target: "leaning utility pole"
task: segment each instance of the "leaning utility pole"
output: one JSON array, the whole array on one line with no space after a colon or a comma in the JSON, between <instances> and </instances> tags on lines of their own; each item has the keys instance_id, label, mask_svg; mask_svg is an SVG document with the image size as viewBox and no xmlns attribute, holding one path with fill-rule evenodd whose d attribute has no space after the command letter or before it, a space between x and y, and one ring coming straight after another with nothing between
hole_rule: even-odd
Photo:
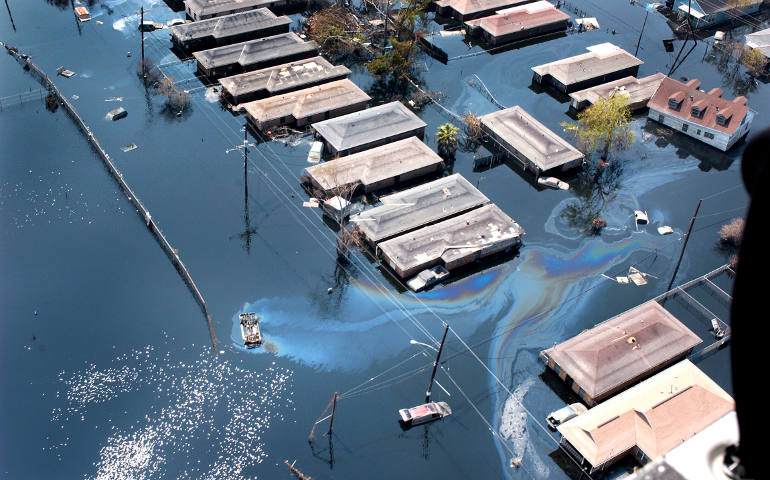
<instances>
[{"instance_id":1,"label":"leaning utility pole","mask_svg":"<svg viewBox=\"0 0 770 480\"><path fill-rule=\"evenodd\" d=\"M143 13L144 15L143 3L141 9L140 25L141 41L141 61L143 78L146 80L147 77L146 72L145 60L144 51L144 22L143 17L144 19Z\"/></svg>"},{"instance_id":2,"label":"leaning utility pole","mask_svg":"<svg viewBox=\"0 0 770 480\"><path fill-rule=\"evenodd\" d=\"M670 291L675 279L687 245L695 221L700 207L703 199L700 199L697 205L689 226L680 254L679 258L676 265L675 270L666 291Z\"/></svg>"},{"instance_id":3,"label":"leaning utility pole","mask_svg":"<svg viewBox=\"0 0 770 480\"><path fill-rule=\"evenodd\" d=\"M446 324L445 328L439 348L437 352L436 360L434 362L433 368L428 388L426 394L426 398L425 403L428 403L430 400L432 387L439 362L441 353L442 352L446 337L450 326Z\"/></svg>"},{"instance_id":4,"label":"leaning utility pole","mask_svg":"<svg viewBox=\"0 0 770 480\"><path fill-rule=\"evenodd\" d=\"M649 10L647 10L646 13L641 31L638 40L635 51L634 56L637 56L642 36L643 32L645 28L647 19L649 14Z\"/></svg>"},{"instance_id":5,"label":"leaning utility pole","mask_svg":"<svg viewBox=\"0 0 770 480\"><path fill-rule=\"evenodd\" d=\"M327 434L331 437L332 431L334 418L336 410L336 405L338 396L338 392L335 392L335 393L332 400L332 411L330 419L330 423L329 428Z\"/></svg>"}]
</instances>

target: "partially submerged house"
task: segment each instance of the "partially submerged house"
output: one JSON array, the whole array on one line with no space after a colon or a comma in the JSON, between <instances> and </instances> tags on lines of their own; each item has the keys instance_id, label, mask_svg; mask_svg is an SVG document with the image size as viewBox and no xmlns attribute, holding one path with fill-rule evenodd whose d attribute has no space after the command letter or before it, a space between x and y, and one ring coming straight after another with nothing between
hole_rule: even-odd
<instances>
[{"instance_id":1,"label":"partially submerged house","mask_svg":"<svg viewBox=\"0 0 770 480\"><path fill-rule=\"evenodd\" d=\"M412 136L422 139L426 123L401 103L396 101L378 106L369 109L313 124L312 128L324 141L326 149L332 156L343 156L392 142Z\"/></svg>"},{"instance_id":2,"label":"partially submerged house","mask_svg":"<svg viewBox=\"0 0 770 480\"><path fill-rule=\"evenodd\" d=\"M518 247L525 232L523 228L494 204L488 204L460 215L413 231L379 243L378 250L384 262L402 279L409 279L425 269L439 265L450 271L479 259L514 248Z\"/></svg>"},{"instance_id":3,"label":"partially submerged house","mask_svg":"<svg viewBox=\"0 0 770 480\"><path fill-rule=\"evenodd\" d=\"M188 23L172 26L170 29L173 42L183 50L202 49L210 48L289 32L289 27L292 21L289 17L283 16L278 17L267 8L259 8L254 10Z\"/></svg>"},{"instance_id":4,"label":"partially submerged house","mask_svg":"<svg viewBox=\"0 0 770 480\"><path fill-rule=\"evenodd\" d=\"M255 100L269 96L293 91L314 86L327 82L347 78L351 71L343 65L333 65L320 55L309 58L219 79L219 83L222 87L222 94L226 101L234 105Z\"/></svg>"},{"instance_id":5,"label":"partially submerged house","mask_svg":"<svg viewBox=\"0 0 770 480\"><path fill-rule=\"evenodd\" d=\"M555 170L566 170L580 166L584 159L584 155L565 140L546 127L518 106L514 106L509 108L488 114L479 117L483 131L492 138L525 169L533 171L536 175Z\"/></svg>"},{"instance_id":6,"label":"partially submerged house","mask_svg":"<svg viewBox=\"0 0 770 480\"><path fill-rule=\"evenodd\" d=\"M533 82L538 84L551 85L558 90L564 93L568 93L629 76L637 76L639 66L644 62L612 43L603 43L587 47L588 53L578 55L533 67Z\"/></svg>"},{"instance_id":7,"label":"partially submerged house","mask_svg":"<svg viewBox=\"0 0 770 480\"><path fill-rule=\"evenodd\" d=\"M379 198L381 205L351 216L351 222L355 223L368 242L373 246L380 242L416 229L457 215L489 203L489 199L460 174L454 174L396 193Z\"/></svg>"},{"instance_id":8,"label":"partially submerged house","mask_svg":"<svg viewBox=\"0 0 770 480\"><path fill-rule=\"evenodd\" d=\"M548 368L552 370L590 407L634 383L686 357L702 340L656 301L648 301L548 349L541 351L540 356Z\"/></svg>"},{"instance_id":9,"label":"partially submerged house","mask_svg":"<svg viewBox=\"0 0 770 480\"><path fill-rule=\"evenodd\" d=\"M720 24L730 22L744 15L749 15L757 12L760 8L763 0L674 0L673 11L677 12L679 21L685 20L689 16L691 25L693 29L697 29L713 27Z\"/></svg>"},{"instance_id":10,"label":"partially submerged house","mask_svg":"<svg viewBox=\"0 0 770 480\"><path fill-rule=\"evenodd\" d=\"M314 41L306 42L292 32L225 46L200 51L193 53L198 65L198 70L202 75L213 77L261 69L279 64L311 57L318 55L318 46Z\"/></svg>"},{"instance_id":11,"label":"partially submerged house","mask_svg":"<svg viewBox=\"0 0 770 480\"><path fill-rule=\"evenodd\" d=\"M287 7L291 5L305 3L297 0L184 0L185 11L188 18L197 21L256 9L264 7L273 9Z\"/></svg>"},{"instance_id":12,"label":"partially submerged house","mask_svg":"<svg viewBox=\"0 0 770 480\"><path fill-rule=\"evenodd\" d=\"M663 73L658 72L652 75L638 79L632 76L627 77L586 89L574 92L570 94L571 99L570 106L576 110L581 110L593 104L600 98L608 98L614 95L620 95L626 98L628 107L632 111L644 108L657 90L665 77Z\"/></svg>"},{"instance_id":13,"label":"partially submerged house","mask_svg":"<svg viewBox=\"0 0 770 480\"><path fill-rule=\"evenodd\" d=\"M412 136L407 138L337 159L306 168L306 173L313 187L328 195L359 187L366 193L373 192L400 182L408 181L440 170L443 166L443 159L416 137Z\"/></svg>"},{"instance_id":14,"label":"partially submerged house","mask_svg":"<svg viewBox=\"0 0 770 480\"><path fill-rule=\"evenodd\" d=\"M648 103L649 110L648 117L700 141L723 151L729 150L734 144L748 133L755 114L747 105L747 97L739 96L732 101L722 98L723 90L717 87L706 92L699 89L701 82L695 78L683 83L671 78L665 78L654 95Z\"/></svg>"},{"instance_id":15,"label":"partially submerged house","mask_svg":"<svg viewBox=\"0 0 770 480\"><path fill-rule=\"evenodd\" d=\"M746 35L746 41L745 46L758 51L767 58L770 58L770 28L762 30Z\"/></svg>"},{"instance_id":16,"label":"partially submerged house","mask_svg":"<svg viewBox=\"0 0 770 480\"><path fill-rule=\"evenodd\" d=\"M465 22L466 31L471 35L483 38L486 43L491 46L525 39L558 31L566 30L571 16L557 9L553 4L545 0L541 0L536 2L500 10L496 14L471 20Z\"/></svg>"},{"instance_id":17,"label":"partially submerged house","mask_svg":"<svg viewBox=\"0 0 770 480\"><path fill-rule=\"evenodd\" d=\"M263 130L283 126L289 126L302 127L310 123L320 121L365 109L370 97L355 84L348 79L344 79L247 103L244 106L249 121L256 129Z\"/></svg>"},{"instance_id":18,"label":"partially submerged house","mask_svg":"<svg viewBox=\"0 0 770 480\"><path fill-rule=\"evenodd\" d=\"M534 0L438 0L435 3L438 14L445 17L451 17L461 22L494 14L498 10L531 2Z\"/></svg>"},{"instance_id":19,"label":"partially submerged house","mask_svg":"<svg viewBox=\"0 0 770 480\"><path fill-rule=\"evenodd\" d=\"M735 404L732 398L710 378L688 360L684 360L622 393L560 425L558 430L562 437L560 442L565 451L591 474L603 470L621 458L629 454L642 464L664 455L735 409Z\"/></svg>"}]
</instances>

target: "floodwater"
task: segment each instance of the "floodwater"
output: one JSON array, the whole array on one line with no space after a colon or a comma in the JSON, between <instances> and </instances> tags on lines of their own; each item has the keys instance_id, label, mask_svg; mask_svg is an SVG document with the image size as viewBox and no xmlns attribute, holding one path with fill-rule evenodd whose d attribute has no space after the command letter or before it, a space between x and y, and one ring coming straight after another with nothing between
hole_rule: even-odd
<instances>
[{"instance_id":1,"label":"floodwater","mask_svg":"<svg viewBox=\"0 0 770 480\"><path fill-rule=\"evenodd\" d=\"M697 199L705 198L677 278L680 283L724 264L731 255L716 244L719 227L745 210L748 201L739 176L742 144L723 155L638 117L633 122L637 143L621 155L614 186L598 206L609 225L599 237L583 234L563 214L575 200L584 209L597 207L579 192L539 191L508 165L474 172L474 152L458 152L453 170L464 175L528 231L519 256L418 295L400 292L361 254L337 263L333 233L322 221L318 210L300 207L306 197L298 185L311 139L259 144L250 151L245 190L243 157L230 149L242 143L242 119L222 110L193 75L194 66L171 54L167 30L146 34L146 55L193 93L192 104L180 118L165 110L160 98L147 94L135 74L139 55L138 0L95 1L90 23L77 24L67 1L7 1L10 13L0 21L0 39L27 53L50 75L61 65L78 73L74 78L55 77L179 253L206 299L222 352L215 356L200 309L164 253L68 116L61 109L52 115L38 99L1 110L2 160L0 167L0 407L4 418L0 441L0 478L286 478L285 458L315 478L566 478L553 438L541 428L546 414L564 404L563 393L544 376L537 352L665 291ZM567 5L597 17L602 29L490 54L458 43L448 64L420 56L424 89L442 93L440 102L453 112L489 113L497 108L471 81L475 73L503 106L519 105L558 133L569 105L530 88L531 66L584 51L587 45L610 41L633 52L646 11L642 5L585 1ZM674 75L700 78L705 89L720 85L728 98L744 93L757 113L752 133L770 125L762 106L770 104L768 86L747 84L745 74L709 56L701 42ZM452 325L433 398L450 401L454 414L442 422L402 432L396 421L396 409L422 403L433 353L409 341L430 343L441 335L443 320ZM674 59L659 41L672 35L662 16L650 13L640 45L641 76L668 70ZM0 98L40 88L10 56L0 54ZM265 348L243 350L236 322L242 310L261 314ZM320 424L311 449L307 435L336 390L341 393L334 424L332 453ZM731 392L727 350L699 360L697 364ZM623 275L631 264L652 276L647 286L619 285L601 276ZM432 132L451 117L430 104L418 113L428 124L426 142L435 149ZM144 1L147 19L165 21L178 16L163 1ZM631 216L636 207L649 211L651 226L636 228ZM352 79L365 89L377 87L363 68L356 68ZM115 123L103 119L106 111L123 106L129 116ZM694 320L690 326L709 343L708 327ZM655 227L670 224L676 233L660 237ZM514 457L522 457L520 468L509 467Z\"/></svg>"}]
</instances>

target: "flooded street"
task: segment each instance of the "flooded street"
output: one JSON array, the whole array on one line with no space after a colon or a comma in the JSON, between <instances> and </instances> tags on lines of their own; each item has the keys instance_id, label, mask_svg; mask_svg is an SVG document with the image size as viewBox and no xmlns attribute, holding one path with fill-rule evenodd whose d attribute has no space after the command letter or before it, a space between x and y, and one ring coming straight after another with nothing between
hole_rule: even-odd
<instances>
[{"instance_id":1,"label":"flooded street","mask_svg":"<svg viewBox=\"0 0 770 480\"><path fill-rule=\"evenodd\" d=\"M360 251L339 262L334 231L323 222L320 210L301 206L309 198L300 183L312 137L263 142L250 149L245 178L242 151L244 117L231 115L195 75L195 63L179 61L165 28L145 35L145 54L191 94L191 104L180 117L143 86L136 73L140 55L139 0L88 1L93 20L78 24L67 0L8 0L9 12L0 22L0 40L30 55L68 97L183 260L206 301L220 347L214 353L202 310L145 224L63 108L49 113L41 97L10 105L10 98L42 88L10 55L0 55L0 97L8 103L0 112L0 408L5 414L0 440L0 478L289 478L284 459L314 478L569 478L569 461L557 449L558 436L545 428L545 415L565 404L565 393L545 373L537 352L666 291L697 201L704 200L676 280L677 285L728 263L731 254L718 246L719 227L744 213L749 201L739 176L744 140L725 154L637 115L633 118L634 145L618 155L617 180L597 205L588 191L536 189L531 179L510 166L474 167L474 159L487 155L482 148L459 150L451 170L461 174L527 230L519 254L418 294L403 291ZM419 53L419 81L450 112L484 114L517 104L560 136L570 103L531 86L532 66L585 52L585 47L608 41L634 53L646 11L644 5L583 0L562 5L574 20L576 9L598 18L601 29L490 53L451 39L447 64ZM751 85L742 69L734 74L701 41L671 77L699 78L706 90L719 85L728 99L743 94L757 114L749 136L770 126L768 84ZM443 333L443 321L451 325L432 397L451 403L453 414L442 421L402 431L396 411L422 403L435 352L409 340L432 344ZM650 12L637 55L643 61L638 77L669 71L682 41L668 54L660 40L673 36L663 16ZM694 362L730 393L729 348ZM259 349L244 349L237 314L257 311L265 344ZM456 119L430 102L416 113L427 123L425 141L434 151L437 126ZM321 423L310 446L307 435L335 392L339 392L331 451ZM371 105L391 101L360 63L349 78L373 98ZM575 228L576 210L598 210L609 225L597 236ZM145 17L161 22L180 17L162 0L144 0ZM626 275L631 265L650 275L648 285L619 284L605 278ZM679 317L705 341L696 351L714 341L709 326ZM637 227L632 216L636 208L648 211L651 225ZM129 115L117 122L105 119L107 111L123 106ZM60 65L77 73L72 79L54 75ZM660 225L672 226L674 234L658 235ZM720 286L731 292L732 280L723 276Z\"/></svg>"}]
</instances>

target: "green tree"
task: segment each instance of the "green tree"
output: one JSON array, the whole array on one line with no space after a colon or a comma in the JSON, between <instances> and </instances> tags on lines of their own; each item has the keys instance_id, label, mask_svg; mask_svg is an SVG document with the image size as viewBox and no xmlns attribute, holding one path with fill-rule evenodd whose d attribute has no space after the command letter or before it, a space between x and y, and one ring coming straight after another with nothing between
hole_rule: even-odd
<instances>
[{"instance_id":1,"label":"green tree","mask_svg":"<svg viewBox=\"0 0 770 480\"><path fill-rule=\"evenodd\" d=\"M768 63L768 58L757 49L747 48L746 47L741 58L741 62L746 69L752 74L756 76L762 75Z\"/></svg>"},{"instance_id":2,"label":"green tree","mask_svg":"<svg viewBox=\"0 0 770 480\"><path fill-rule=\"evenodd\" d=\"M377 56L365 64L372 74L380 76L391 74L398 78L408 76L412 62L413 57L416 52L415 44L411 41L399 41L394 38L390 38L389 41L391 48L389 52Z\"/></svg>"},{"instance_id":3,"label":"green tree","mask_svg":"<svg viewBox=\"0 0 770 480\"><path fill-rule=\"evenodd\" d=\"M436 138L439 150L441 152L449 154L453 153L457 147L457 137L459 133L459 128L450 123L440 125L436 133Z\"/></svg>"},{"instance_id":4,"label":"green tree","mask_svg":"<svg viewBox=\"0 0 770 480\"><path fill-rule=\"evenodd\" d=\"M601 98L594 104L578 114L578 123L562 122L562 127L578 141L578 145L586 154L601 149L601 159L606 161L611 153L628 148L634 142L634 133L630 130L629 123L631 115L624 95L614 94L607 98Z\"/></svg>"}]
</instances>

